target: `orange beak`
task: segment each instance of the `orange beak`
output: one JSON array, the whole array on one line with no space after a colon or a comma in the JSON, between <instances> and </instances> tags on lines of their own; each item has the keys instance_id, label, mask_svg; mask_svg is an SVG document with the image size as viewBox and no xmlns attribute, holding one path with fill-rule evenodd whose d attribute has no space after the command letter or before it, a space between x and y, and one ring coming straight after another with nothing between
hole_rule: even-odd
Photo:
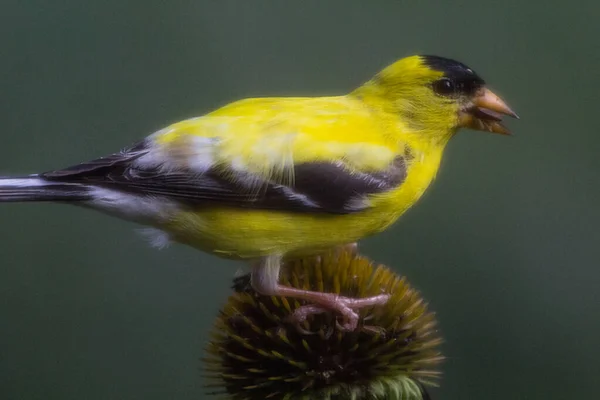
<instances>
[{"instance_id":1,"label":"orange beak","mask_svg":"<svg viewBox=\"0 0 600 400\"><path fill-rule=\"evenodd\" d=\"M507 115L514 118L519 118L502 99L485 87L475 95L471 105L467 108L459 112L459 126L476 130L485 131L506 135L510 135L510 131L502 123L502 116Z\"/></svg>"}]
</instances>

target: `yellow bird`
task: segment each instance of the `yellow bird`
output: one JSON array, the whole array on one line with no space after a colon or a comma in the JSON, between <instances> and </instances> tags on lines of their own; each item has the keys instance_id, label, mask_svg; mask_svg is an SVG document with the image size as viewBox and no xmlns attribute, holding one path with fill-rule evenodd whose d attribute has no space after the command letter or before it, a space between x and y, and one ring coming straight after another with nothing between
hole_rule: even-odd
<instances>
[{"instance_id":1,"label":"yellow bird","mask_svg":"<svg viewBox=\"0 0 600 400\"><path fill-rule=\"evenodd\" d=\"M358 320L357 308L385 303L389 297L384 293L370 298L349 298L286 287L278 284L280 264L284 258L318 253L337 246L351 245L362 238L383 231L419 199L435 177L446 144L461 127L506 134L510 132L501 123L502 114L517 117L509 107L486 87L484 81L471 69L460 62L436 56L410 56L395 62L351 93L341 96L306 98L254 98L237 101L208 114L176 123L117 153L67 168L33 175L0 178L0 202L51 201L80 205L149 226L153 244L160 247L172 242L183 243L222 257L252 261L251 283L255 290L266 295L291 297L308 301L294 313L299 322L315 312L334 311L343 317L341 328L355 330Z\"/></svg>"}]
</instances>

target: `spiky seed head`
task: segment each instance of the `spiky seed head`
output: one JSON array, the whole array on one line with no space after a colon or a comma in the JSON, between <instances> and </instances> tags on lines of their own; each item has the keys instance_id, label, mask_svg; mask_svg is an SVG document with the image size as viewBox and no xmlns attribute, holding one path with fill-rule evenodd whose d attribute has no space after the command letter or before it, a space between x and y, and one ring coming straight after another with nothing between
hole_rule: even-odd
<instances>
[{"instance_id":1,"label":"spiky seed head","mask_svg":"<svg viewBox=\"0 0 600 400\"><path fill-rule=\"evenodd\" d=\"M429 397L424 386L435 385L439 374L437 367L443 358L438 349L441 340L436 329L436 322L419 293L410 287L406 280L382 265L376 266L365 257L346 252L304 258L287 262L281 273L280 284L314 291L331 292L350 297L366 297L387 293L392 296L386 305L360 310L359 328L352 332L340 331L336 324L336 315L325 313L309 317L300 330L290 319L291 313L305 303L292 299L259 295L251 289L248 276L236 279L235 292L228 300L214 324L204 363L205 373L214 394L221 394L222 398L237 400L310 400L314 399L333 400L381 400L408 399L423 400Z\"/></svg>"}]
</instances>

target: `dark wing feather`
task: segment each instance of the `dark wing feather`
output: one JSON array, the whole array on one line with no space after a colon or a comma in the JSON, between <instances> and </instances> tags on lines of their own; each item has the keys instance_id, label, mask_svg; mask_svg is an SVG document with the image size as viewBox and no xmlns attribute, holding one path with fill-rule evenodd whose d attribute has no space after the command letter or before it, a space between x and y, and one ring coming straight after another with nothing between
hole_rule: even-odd
<instances>
[{"instance_id":1,"label":"dark wing feather","mask_svg":"<svg viewBox=\"0 0 600 400\"><path fill-rule=\"evenodd\" d=\"M39 175L49 180L61 180L63 179L71 181L80 178L85 178L95 176L102 176L111 172L111 170L129 166L134 160L147 153L146 145L143 141L130 147L125 149L120 152L72 166L67 168L46 172Z\"/></svg>"},{"instance_id":2,"label":"dark wing feather","mask_svg":"<svg viewBox=\"0 0 600 400\"><path fill-rule=\"evenodd\" d=\"M325 210L344 213L358 211L354 208L361 208L360 204L368 195L384 192L396 188L405 180L406 174L405 158L399 157L390 166L386 171L367 173L350 170L341 163L308 163L295 166L294 173L295 179L293 188L294 192L302 194L313 201Z\"/></svg>"},{"instance_id":3,"label":"dark wing feather","mask_svg":"<svg viewBox=\"0 0 600 400\"><path fill-rule=\"evenodd\" d=\"M405 157L398 156L385 172L367 173L351 170L342 163L305 163L294 166L294 183L289 185L267 181L263 182L259 190L249 190L247 185L239 184L245 179L229 170L212 169L202 174L184 170L164 172L159 169L150 170L135 168L131 162L144 153L142 148L137 148L66 169L42 174L46 179L57 180L64 182L81 182L146 195L168 197L192 207L200 207L208 205L218 205L256 209L265 209L296 212L316 212L338 214L346 214L361 211L368 207L367 197L372 194L385 192L400 186L405 179L407 167Z\"/></svg>"}]
</instances>

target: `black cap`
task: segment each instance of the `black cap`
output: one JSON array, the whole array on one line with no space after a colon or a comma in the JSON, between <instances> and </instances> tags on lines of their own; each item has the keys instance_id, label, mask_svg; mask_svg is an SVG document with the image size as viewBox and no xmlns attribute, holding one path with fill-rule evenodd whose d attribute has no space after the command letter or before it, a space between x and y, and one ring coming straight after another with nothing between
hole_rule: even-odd
<instances>
[{"instance_id":1,"label":"black cap","mask_svg":"<svg viewBox=\"0 0 600 400\"><path fill-rule=\"evenodd\" d=\"M447 80L451 81L456 92L469 95L473 93L484 85L485 81L474 71L463 63L447 58L431 55L423 55L420 56L426 65L435 70L442 72Z\"/></svg>"}]
</instances>

